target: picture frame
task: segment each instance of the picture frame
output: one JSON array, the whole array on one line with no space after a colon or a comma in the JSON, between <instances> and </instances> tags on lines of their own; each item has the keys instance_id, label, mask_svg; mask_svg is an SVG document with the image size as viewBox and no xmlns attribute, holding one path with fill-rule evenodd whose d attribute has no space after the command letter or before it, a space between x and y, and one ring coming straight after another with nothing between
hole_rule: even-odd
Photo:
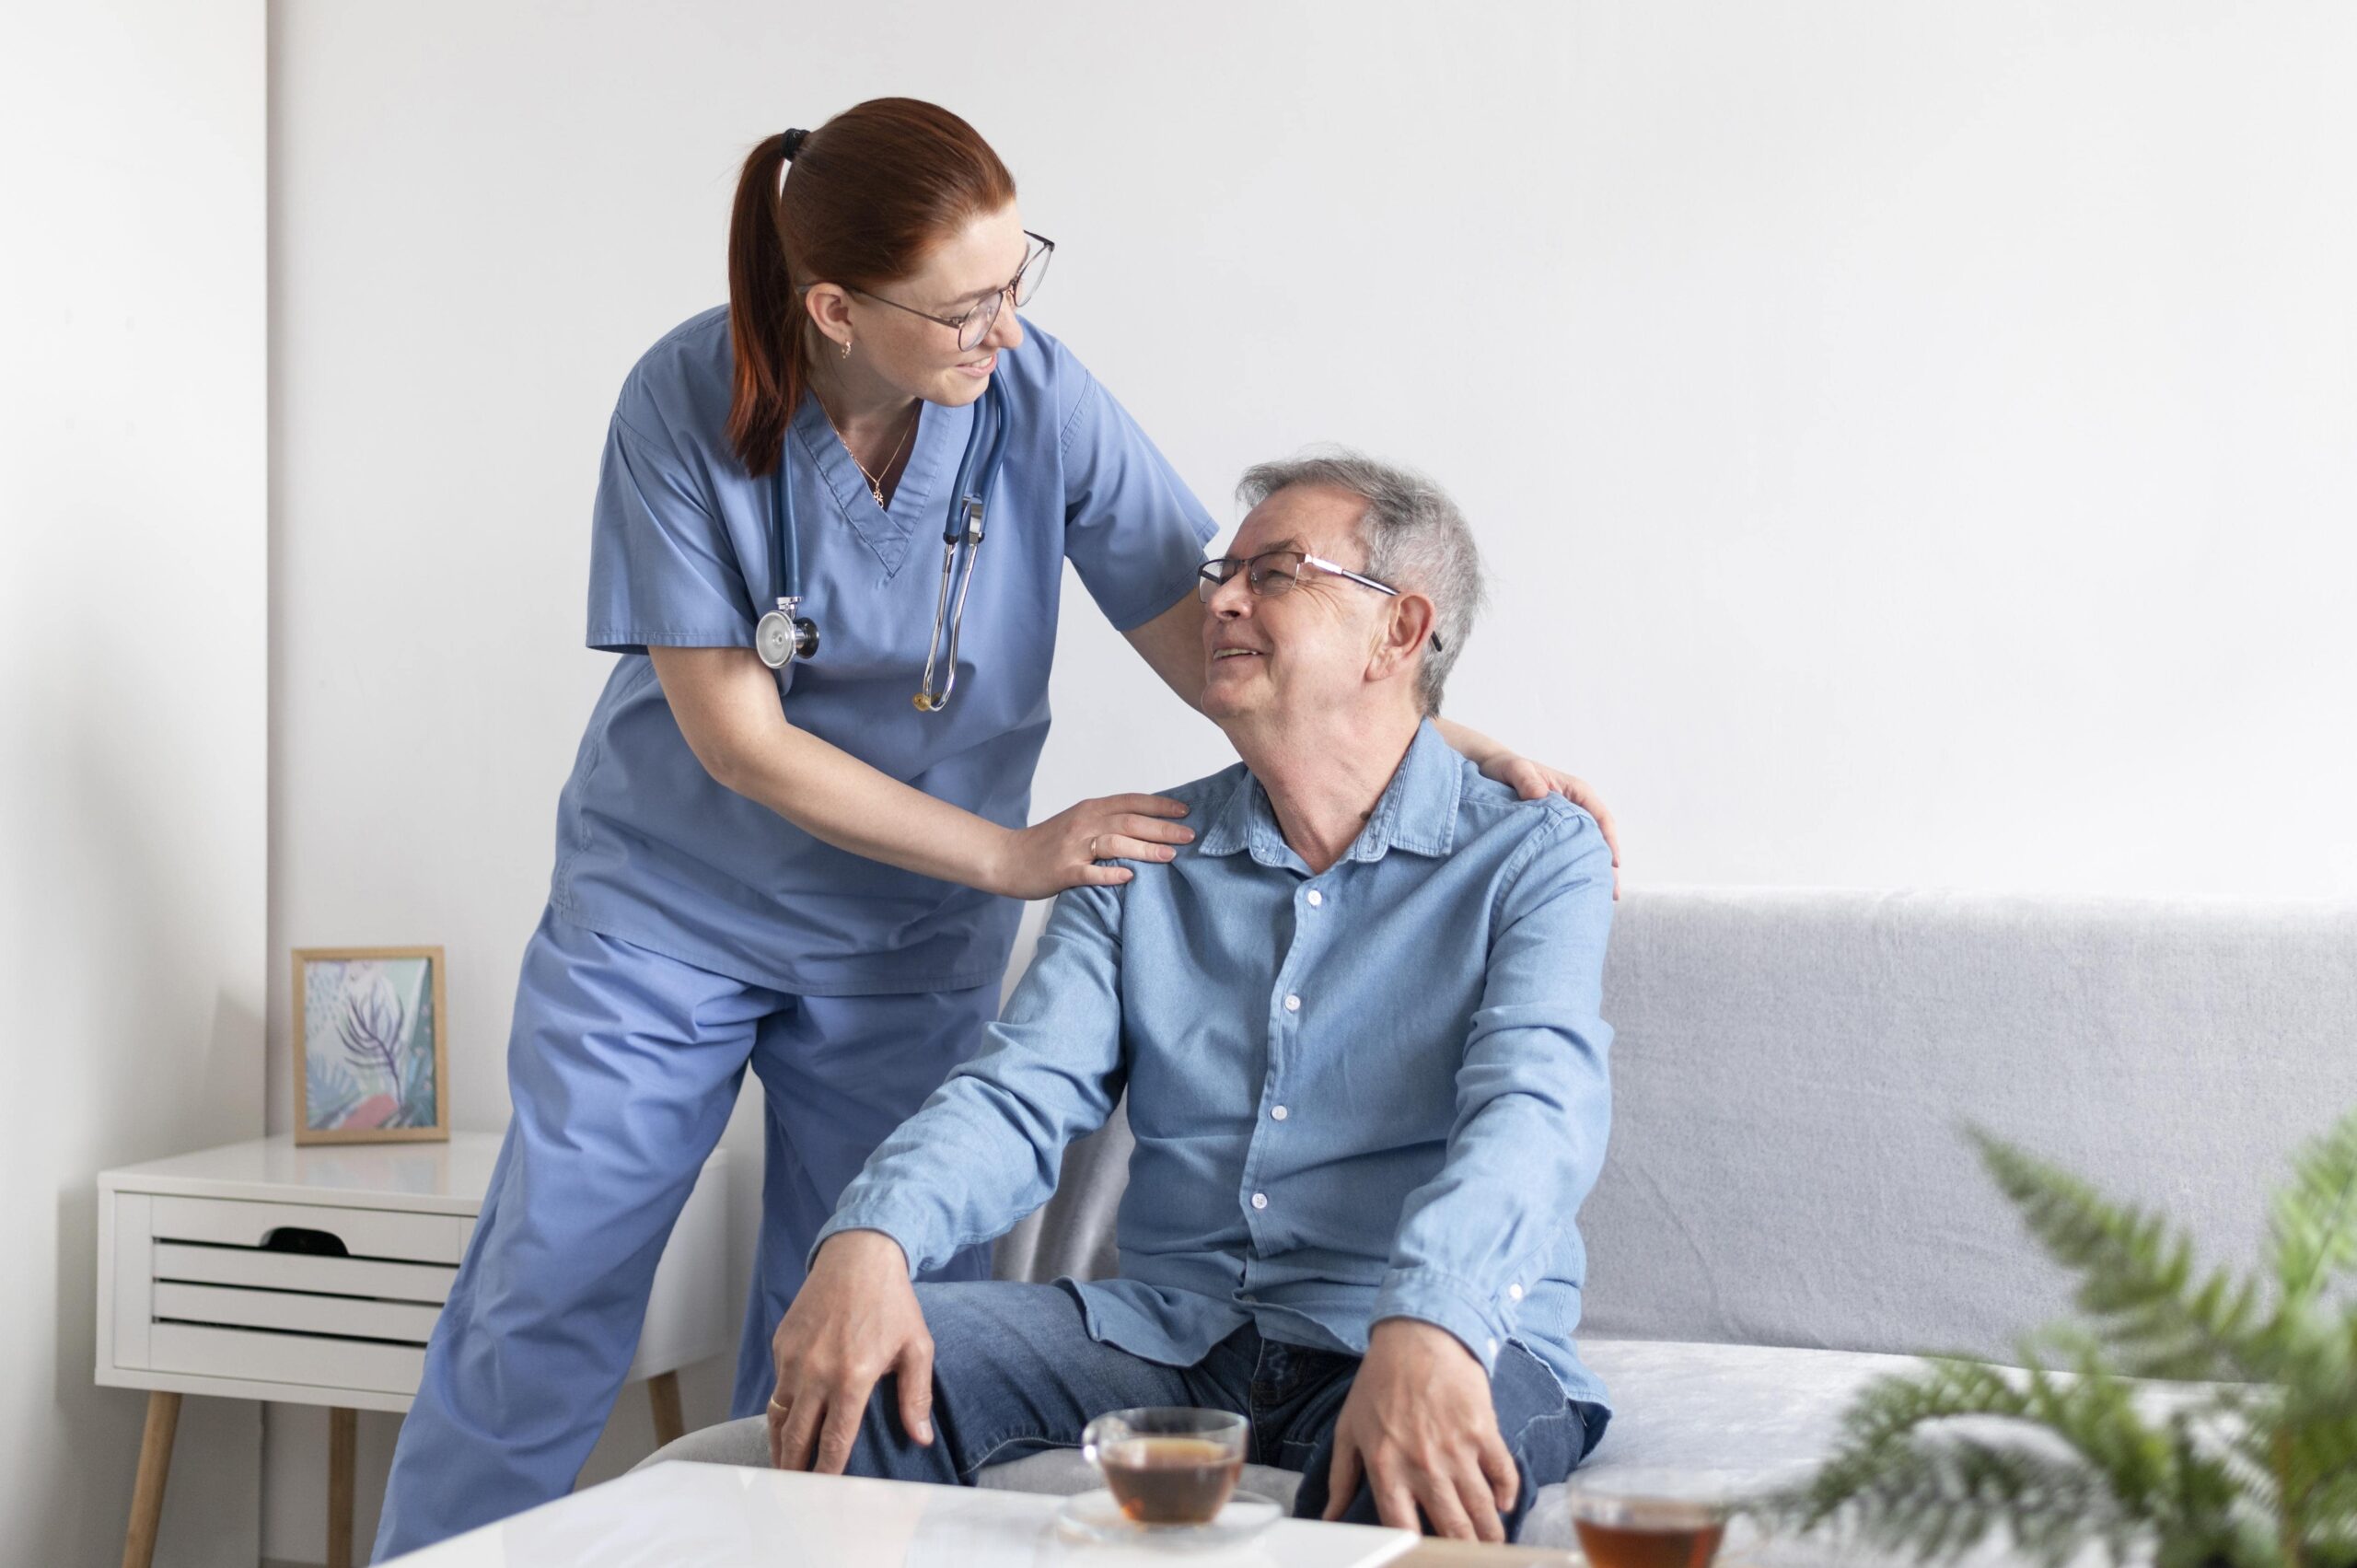
<instances>
[{"instance_id":1,"label":"picture frame","mask_svg":"<svg viewBox=\"0 0 2357 1568\"><path fill-rule=\"evenodd\" d=\"M299 1144L447 1141L449 1134L445 954L441 946L294 949L293 954L295 1142Z\"/></svg>"}]
</instances>

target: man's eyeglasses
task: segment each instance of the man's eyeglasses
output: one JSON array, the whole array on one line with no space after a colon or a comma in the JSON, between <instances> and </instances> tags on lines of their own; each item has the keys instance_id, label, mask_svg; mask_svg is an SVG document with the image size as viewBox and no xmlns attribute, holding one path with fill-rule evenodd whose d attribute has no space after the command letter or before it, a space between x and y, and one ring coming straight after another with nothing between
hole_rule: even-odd
<instances>
[{"instance_id":1,"label":"man's eyeglasses","mask_svg":"<svg viewBox=\"0 0 2357 1568\"><path fill-rule=\"evenodd\" d=\"M1314 554L1295 550L1276 550L1247 558L1223 557L1207 560L1198 570L1199 597L1208 604L1219 588L1242 570L1251 592L1258 597L1280 597L1317 572L1338 576L1389 597L1399 597L1399 589ZM1441 639L1435 631L1430 641L1434 652L1441 650Z\"/></svg>"},{"instance_id":2,"label":"man's eyeglasses","mask_svg":"<svg viewBox=\"0 0 2357 1568\"><path fill-rule=\"evenodd\" d=\"M1056 243L1029 230L1024 233L1033 244L1016 275L988 296L958 317L938 316L852 285L843 285L850 292L956 330L960 352L976 349L990 335L1003 302L1010 297L1018 308L1028 304L1049 269Z\"/></svg>"}]
</instances>

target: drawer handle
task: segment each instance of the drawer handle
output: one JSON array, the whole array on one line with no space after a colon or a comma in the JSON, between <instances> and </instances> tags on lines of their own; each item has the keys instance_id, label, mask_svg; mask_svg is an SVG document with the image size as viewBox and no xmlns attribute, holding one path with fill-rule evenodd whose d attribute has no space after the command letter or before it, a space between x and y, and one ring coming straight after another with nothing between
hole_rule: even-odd
<instances>
[{"instance_id":1,"label":"drawer handle","mask_svg":"<svg viewBox=\"0 0 2357 1568\"><path fill-rule=\"evenodd\" d=\"M351 1256L342 1238L327 1231L299 1226L281 1226L271 1230L262 1240L261 1249L295 1254L340 1258Z\"/></svg>"}]
</instances>

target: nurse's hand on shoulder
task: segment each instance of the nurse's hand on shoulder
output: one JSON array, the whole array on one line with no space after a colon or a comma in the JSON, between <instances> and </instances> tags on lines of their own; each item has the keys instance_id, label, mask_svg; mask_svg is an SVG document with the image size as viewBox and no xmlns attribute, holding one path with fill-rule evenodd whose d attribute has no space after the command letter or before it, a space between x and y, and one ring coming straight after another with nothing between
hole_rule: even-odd
<instances>
[{"instance_id":1,"label":"nurse's hand on shoulder","mask_svg":"<svg viewBox=\"0 0 2357 1568\"><path fill-rule=\"evenodd\" d=\"M1049 819L1008 834L993 891L1027 899L1043 899L1077 885L1121 885L1136 875L1130 867L1097 863L1125 859L1169 861L1177 846L1191 842L1195 833L1175 820L1187 815L1187 807L1178 800L1151 795L1125 795L1085 800Z\"/></svg>"},{"instance_id":2,"label":"nurse's hand on shoulder","mask_svg":"<svg viewBox=\"0 0 2357 1568\"><path fill-rule=\"evenodd\" d=\"M779 1379L766 1413L772 1467L840 1475L848 1460L873 1389L886 1372L897 1373L901 1424L919 1444L930 1446L934 1346L910 1279L907 1259L898 1241L879 1231L850 1229L828 1238L773 1338L773 1355Z\"/></svg>"},{"instance_id":3,"label":"nurse's hand on shoulder","mask_svg":"<svg viewBox=\"0 0 2357 1568\"><path fill-rule=\"evenodd\" d=\"M1614 897L1620 897L1620 851L1614 817L1593 787L1581 778L1518 755L1503 751L1480 765L1483 775L1514 789L1521 799L1534 800L1557 792L1595 818L1611 856L1614 872Z\"/></svg>"}]
</instances>

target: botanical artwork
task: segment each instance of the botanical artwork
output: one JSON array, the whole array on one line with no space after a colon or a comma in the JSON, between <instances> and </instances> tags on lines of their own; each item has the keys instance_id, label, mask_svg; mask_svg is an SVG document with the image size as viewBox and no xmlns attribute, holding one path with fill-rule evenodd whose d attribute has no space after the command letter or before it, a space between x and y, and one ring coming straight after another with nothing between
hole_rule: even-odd
<instances>
[{"instance_id":1,"label":"botanical artwork","mask_svg":"<svg viewBox=\"0 0 2357 1568\"><path fill-rule=\"evenodd\" d=\"M422 957L303 958L301 981L306 1131L359 1134L435 1127L439 1123L434 958Z\"/></svg>"}]
</instances>

